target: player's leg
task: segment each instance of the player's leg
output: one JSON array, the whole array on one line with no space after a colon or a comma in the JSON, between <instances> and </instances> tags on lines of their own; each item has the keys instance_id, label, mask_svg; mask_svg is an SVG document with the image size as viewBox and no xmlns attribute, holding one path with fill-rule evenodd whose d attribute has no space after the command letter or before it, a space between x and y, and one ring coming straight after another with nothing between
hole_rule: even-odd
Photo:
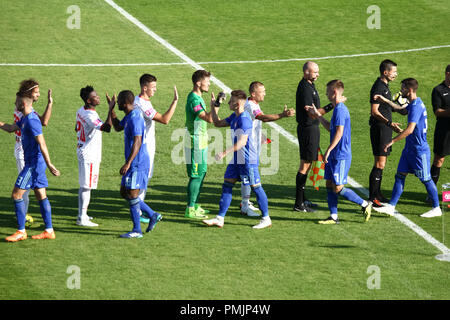
<instances>
[{"instance_id":1,"label":"player's leg","mask_svg":"<svg viewBox=\"0 0 450 320\"><path fill-rule=\"evenodd\" d=\"M429 211L421 215L421 217L430 218L440 216L442 215L442 211L439 204L439 200L438 191L435 183L432 179L429 167L430 161L430 152L426 152L418 155L415 160L414 169L415 174L424 185L427 191L428 197L431 201L432 205L432 209Z\"/></svg>"},{"instance_id":2,"label":"player's leg","mask_svg":"<svg viewBox=\"0 0 450 320\"><path fill-rule=\"evenodd\" d=\"M140 205L139 192L140 188L136 186L141 183L142 177L145 182L148 178L148 176L143 177L140 175L138 170L134 170L130 169L122 178L120 192L121 196L128 202L130 211L130 217L132 221L133 228L130 232L120 235L121 238L142 238L142 232L140 222Z\"/></svg>"},{"instance_id":3,"label":"player's leg","mask_svg":"<svg viewBox=\"0 0 450 320\"><path fill-rule=\"evenodd\" d=\"M318 126L313 126L306 128L301 128L298 125L297 129L300 155L300 162L299 169L296 176L296 201L293 210L301 212L311 212L315 211L310 207L316 206L306 199L305 192L305 187L308 174L312 166L312 162L318 160L318 151L320 143L320 132Z\"/></svg>"},{"instance_id":4,"label":"player's leg","mask_svg":"<svg viewBox=\"0 0 450 320\"><path fill-rule=\"evenodd\" d=\"M434 134L434 144L433 149L434 155L433 164L431 168L431 173L432 179L437 186L440 174L440 170L445 160L445 156L450 154L450 128L441 125L441 123L437 123Z\"/></svg>"},{"instance_id":5,"label":"player's leg","mask_svg":"<svg viewBox=\"0 0 450 320\"><path fill-rule=\"evenodd\" d=\"M18 188L20 187L15 186L12 193L12 198L14 201L15 213L18 226L18 230L12 235L5 238L6 241L10 242L14 242L27 239L27 234L25 229L26 217L26 213L24 201L23 196L27 190Z\"/></svg>"},{"instance_id":6,"label":"player's leg","mask_svg":"<svg viewBox=\"0 0 450 320\"><path fill-rule=\"evenodd\" d=\"M251 165L249 166L239 166L240 172L240 179L243 184L250 184L251 190L255 193L258 205L262 213L262 217L260 221L257 225L253 226L254 229L261 229L273 226L269 215L268 204L268 199L266 194L261 184L261 178L260 180L259 170L257 165Z\"/></svg>"},{"instance_id":7,"label":"player's leg","mask_svg":"<svg viewBox=\"0 0 450 320\"><path fill-rule=\"evenodd\" d=\"M372 125L370 129L370 134L373 156L374 154L374 163L373 167L369 176L369 200L374 202L376 206L380 206L380 202L387 202L387 200L381 193L381 185L382 181L383 171L386 165L387 157L390 153L391 147L386 153L384 150L384 146L391 141L392 137L392 130L391 130L383 125Z\"/></svg>"},{"instance_id":8,"label":"player's leg","mask_svg":"<svg viewBox=\"0 0 450 320\"><path fill-rule=\"evenodd\" d=\"M334 185L332 181L333 175L330 161L325 164L324 177L325 181L326 179L327 201L330 213L330 217L324 220L320 220L318 224L339 224L338 213L338 195L334 192L333 187Z\"/></svg>"},{"instance_id":9,"label":"player's leg","mask_svg":"<svg viewBox=\"0 0 450 320\"><path fill-rule=\"evenodd\" d=\"M90 163L79 161L78 165L79 167L79 185L80 185L78 193L78 214L76 224L80 226L95 227L99 225L92 222L90 218L87 213L90 202L92 189L97 189L98 183L100 163Z\"/></svg>"},{"instance_id":10,"label":"player's leg","mask_svg":"<svg viewBox=\"0 0 450 320\"><path fill-rule=\"evenodd\" d=\"M224 218L231 203L232 199L232 191L234 184L238 181L239 177L239 172L238 165L234 164L228 164L226 171L224 175L224 181L222 187L222 192L219 204L219 211L216 217L211 219L203 220L202 222L210 227L214 225L222 228L224 224Z\"/></svg>"},{"instance_id":11,"label":"player's leg","mask_svg":"<svg viewBox=\"0 0 450 320\"><path fill-rule=\"evenodd\" d=\"M202 209L196 208L196 203L198 200L201 192L201 188L207 171L207 149L199 150L185 148L187 158L188 156L188 152L191 153L189 157L190 162L186 164L187 172L189 179L187 187L187 206L185 212L185 217L190 218L199 219L203 219L207 218Z\"/></svg>"},{"instance_id":12,"label":"player's leg","mask_svg":"<svg viewBox=\"0 0 450 320\"><path fill-rule=\"evenodd\" d=\"M445 156L441 156L435 153L434 156L433 163L430 171L432 180L433 180L436 185L437 185L440 175L440 171L445 159Z\"/></svg>"},{"instance_id":13,"label":"player's leg","mask_svg":"<svg viewBox=\"0 0 450 320\"><path fill-rule=\"evenodd\" d=\"M240 208L242 216L243 215L252 216L260 216L259 209L253 205L250 201L251 189L250 185L247 185L241 184L241 192L242 200L240 204Z\"/></svg>"},{"instance_id":14,"label":"player's leg","mask_svg":"<svg viewBox=\"0 0 450 320\"><path fill-rule=\"evenodd\" d=\"M44 222L45 229L43 233L31 237L34 239L55 239L55 234L53 229L52 220L52 215L51 206L46 193L46 188L37 186L34 190L35 196L39 203L41 215Z\"/></svg>"},{"instance_id":15,"label":"player's leg","mask_svg":"<svg viewBox=\"0 0 450 320\"><path fill-rule=\"evenodd\" d=\"M23 151L21 144L19 149L17 146L15 152L16 161L16 165L19 173L24 169L25 165ZM28 214L29 202L29 189L23 194L22 198L25 206L26 218L26 222L30 221L31 224L33 220L32 217Z\"/></svg>"}]
</instances>

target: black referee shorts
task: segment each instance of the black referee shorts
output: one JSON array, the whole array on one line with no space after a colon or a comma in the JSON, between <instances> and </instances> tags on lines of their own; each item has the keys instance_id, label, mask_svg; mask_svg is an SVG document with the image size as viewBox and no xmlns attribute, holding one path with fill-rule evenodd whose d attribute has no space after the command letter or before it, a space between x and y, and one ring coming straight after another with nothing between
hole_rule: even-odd
<instances>
[{"instance_id":1,"label":"black referee shorts","mask_svg":"<svg viewBox=\"0 0 450 320\"><path fill-rule=\"evenodd\" d=\"M299 145L300 155L300 159L306 161L316 161L318 158L318 150L320 143L320 131L318 125L314 125L306 127L301 127L299 124L297 127L297 132Z\"/></svg>"},{"instance_id":2,"label":"black referee shorts","mask_svg":"<svg viewBox=\"0 0 450 320\"><path fill-rule=\"evenodd\" d=\"M433 152L439 156L442 157L449 155L450 155L450 128L440 125L437 124L435 129L434 136L434 145Z\"/></svg>"},{"instance_id":3,"label":"black referee shorts","mask_svg":"<svg viewBox=\"0 0 450 320\"><path fill-rule=\"evenodd\" d=\"M388 152L384 152L384 146L392 141L392 129L384 124L374 124L370 126L370 136L373 154L375 156L389 156L392 149L391 147L388 148Z\"/></svg>"}]
</instances>

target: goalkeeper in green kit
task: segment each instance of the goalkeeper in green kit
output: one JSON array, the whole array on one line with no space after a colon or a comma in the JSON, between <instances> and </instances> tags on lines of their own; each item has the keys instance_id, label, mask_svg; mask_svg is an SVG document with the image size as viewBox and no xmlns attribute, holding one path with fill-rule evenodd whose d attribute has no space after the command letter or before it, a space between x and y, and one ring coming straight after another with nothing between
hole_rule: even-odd
<instances>
[{"instance_id":1,"label":"goalkeeper in green kit","mask_svg":"<svg viewBox=\"0 0 450 320\"><path fill-rule=\"evenodd\" d=\"M211 112L206 112L206 105L202 97L202 94L209 91L211 74L205 70L196 70L192 76L193 89L188 96L186 106L186 122L185 153L187 173L189 180L187 188L187 206L185 212L185 218L204 219L208 217L206 215L209 211L203 209L198 202L205 177L207 172L208 144L207 123L212 123L213 121ZM219 99L217 102L213 93L211 95L211 108L215 103L220 104Z\"/></svg>"}]
</instances>

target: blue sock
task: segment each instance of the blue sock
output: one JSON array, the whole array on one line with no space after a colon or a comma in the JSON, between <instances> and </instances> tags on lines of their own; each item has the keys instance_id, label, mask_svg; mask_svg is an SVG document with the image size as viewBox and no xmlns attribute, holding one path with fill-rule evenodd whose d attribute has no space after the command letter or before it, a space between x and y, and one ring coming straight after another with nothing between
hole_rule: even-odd
<instances>
[{"instance_id":1,"label":"blue sock","mask_svg":"<svg viewBox=\"0 0 450 320\"><path fill-rule=\"evenodd\" d=\"M17 199L19 200L14 200L15 212L18 225L18 230L25 230L26 216L25 204L23 199Z\"/></svg>"},{"instance_id":2,"label":"blue sock","mask_svg":"<svg viewBox=\"0 0 450 320\"><path fill-rule=\"evenodd\" d=\"M338 204L338 195L333 192L332 188L327 188L327 200L330 213L331 214L337 214L338 212L337 206Z\"/></svg>"},{"instance_id":3,"label":"blue sock","mask_svg":"<svg viewBox=\"0 0 450 320\"><path fill-rule=\"evenodd\" d=\"M406 176L398 173L395 176L395 182L393 188L391 199L389 203L395 207L398 202L400 197L403 192Z\"/></svg>"},{"instance_id":4,"label":"blue sock","mask_svg":"<svg viewBox=\"0 0 450 320\"><path fill-rule=\"evenodd\" d=\"M432 204L433 208L438 207L439 205L439 200L438 191L436 185L433 180L428 180L430 181L422 182L425 186L429 197L432 201Z\"/></svg>"},{"instance_id":5,"label":"blue sock","mask_svg":"<svg viewBox=\"0 0 450 320\"><path fill-rule=\"evenodd\" d=\"M268 208L268 199L266 194L262 186L260 185L254 188L252 186L252 190L255 192L257 200L258 206L262 213L262 217L265 217L269 215Z\"/></svg>"},{"instance_id":6,"label":"blue sock","mask_svg":"<svg viewBox=\"0 0 450 320\"><path fill-rule=\"evenodd\" d=\"M218 215L224 217L231 203L232 197L232 189L234 185L234 184L225 181L223 184L222 189L222 193L221 198L219 204L219 211Z\"/></svg>"},{"instance_id":7,"label":"blue sock","mask_svg":"<svg viewBox=\"0 0 450 320\"><path fill-rule=\"evenodd\" d=\"M343 187L339 193L337 193L346 199L359 205L362 205L364 201L364 200L360 197L351 189L350 189Z\"/></svg>"},{"instance_id":8,"label":"blue sock","mask_svg":"<svg viewBox=\"0 0 450 320\"><path fill-rule=\"evenodd\" d=\"M45 229L51 229L52 227L51 207L50 203L47 197L44 199L39 201L41 215L43 219L45 227Z\"/></svg>"},{"instance_id":9,"label":"blue sock","mask_svg":"<svg viewBox=\"0 0 450 320\"><path fill-rule=\"evenodd\" d=\"M140 204L139 202L140 208L140 209L148 218L152 217L157 213L152 209L145 203L140 199Z\"/></svg>"},{"instance_id":10,"label":"blue sock","mask_svg":"<svg viewBox=\"0 0 450 320\"><path fill-rule=\"evenodd\" d=\"M130 211L131 219L133 223L133 227L132 232L142 233L142 232L140 224L140 198L136 198L134 199L128 199L128 200L130 207Z\"/></svg>"}]
</instances>

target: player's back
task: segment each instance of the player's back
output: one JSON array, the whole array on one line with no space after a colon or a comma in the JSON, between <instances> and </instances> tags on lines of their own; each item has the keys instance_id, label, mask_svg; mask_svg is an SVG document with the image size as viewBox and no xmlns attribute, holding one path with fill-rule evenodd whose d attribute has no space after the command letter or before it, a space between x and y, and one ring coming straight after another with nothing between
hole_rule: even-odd
<instances>
[{"instance_id":1,"label":"player's back","mask_svg":"<svg viewBox=\"0 0 450 320\"><path fill-rule=\"evenodd\" d=\"M406 137L405 149L412 153L419 153L428 150L429 148L427 141L427 131L428 127L427 118L427 111L425 106L420 97L418 97L407 106L408 114L408 123L414 122L416 125L414 131L410 135Z\"/></svg>"},{"instance_id":2,"label":"player's back","mask_svg":"<svg viewBox=\"0 0 450 320\"><path fill-rule=\"evenodd\" d=\"M131 154L135 136L142 136L142 143L138 153L135 158L132 162L131 167L140 169L144 170L149 169L149 157L145 142L145 123L144 119L140 110L134 109L128 114L124 117L120 123L124 128L125 159L128 159L129 155Z\"/></svg>"},{"instance_id":3,"label":"player's back","mask_svg":"<svg viewBox=\"0 0 450 320\"><path fill-rule=\"evenodd\" d=\"M100 129L103 123L99 118L98 113L92 109L87 109L83 106L77 111L76 118L77 144L77 156L80 161L91 162L101 162L102 138L102 133Z\"/></svg>"}]
</instances>

